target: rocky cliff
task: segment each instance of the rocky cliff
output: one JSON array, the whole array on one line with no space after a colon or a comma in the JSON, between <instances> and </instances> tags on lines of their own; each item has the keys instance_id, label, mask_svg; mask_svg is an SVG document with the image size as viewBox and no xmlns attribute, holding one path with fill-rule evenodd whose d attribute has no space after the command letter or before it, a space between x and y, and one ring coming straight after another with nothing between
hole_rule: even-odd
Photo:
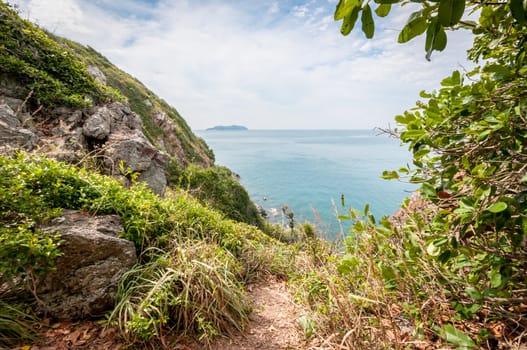
<instances>
[{"instance_id":1,"label":"rocky cliff","mask_svg":"<svg viewBox=\"0 0 527 350\"><path fill-rule=\"evenodd\" d=\"M0 3L0 147L8 145L46 153L52 157L74 163L88 160L105 173L122 178L125 182L131 179L132 175L145 182L157 193L162 194L166 185L168 163L172 162L183 168L193 163L206 168L214 163L213 154L204 141L195 135L178 112L132 77L116 67L96 51L65 39L54 36L21 19L6 4Z\"/></svg>"}]
</instances>

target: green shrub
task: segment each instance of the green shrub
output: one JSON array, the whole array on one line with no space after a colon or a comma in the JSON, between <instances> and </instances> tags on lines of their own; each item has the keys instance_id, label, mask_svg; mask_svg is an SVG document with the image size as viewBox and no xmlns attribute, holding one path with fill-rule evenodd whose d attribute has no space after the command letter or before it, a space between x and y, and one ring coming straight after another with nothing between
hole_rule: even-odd
<instances>
[{"instance_id":1,"label":"green shrub","mask_svg":"<svg viewBox=\"0 0 527 350\"><path fill-rule=\"evenodd\" d=\"M41 274L53 268L53 262L60 253L60 234L44 234L37 228L40 224L60 214L62 209L74 209L96 214L114 213L120 215L124 228L121 236L135 242L141 263L123 277L120 288L120 303L110 319L118 321L130 341L145 340L162 335L163 330L176 329L197 335L207 342L215 335L228 333L233 329L241 329L250 310L243 289L243 284L269 273L284 277L290 273L296 253L295 249L280 243L265 234L256 227L226 219L222 214L201 205L198 200L183 192L179 193L168 191L165 198L160 198L143 184L135 184L128 189L114 179L42 157L25 155L21 153L12 157L0 156L0 208L2 213L0 235L0 276L13 280L33 274Z\"/></svg>"},{"instance_id":2,"label":"green shrub","mask_svg":"<svg viewBox=\"0 0 527 350\"><path fill-rule=\"evenodd\" d=\"M202 202L223 213L227 218L257 226L262 229L264 228L264 221L255 205L251 200L246 190L239 182L235 174L226 167L218 166L203 168L195 165L191 165L185 169L180 169L174 168L170 175L169 180L171 184L182 188L188 191Z\"/></svg>"}]
</instances>

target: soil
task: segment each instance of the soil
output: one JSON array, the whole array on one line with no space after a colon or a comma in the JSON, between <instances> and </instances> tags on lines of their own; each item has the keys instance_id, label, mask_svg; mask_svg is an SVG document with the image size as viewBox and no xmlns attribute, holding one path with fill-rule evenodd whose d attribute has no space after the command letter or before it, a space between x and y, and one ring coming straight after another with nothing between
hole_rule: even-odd
<instances>
[{"instance_id":1,"label":"soil","mask_svg":"<svg viewBox=\"0 0 527 350\"><path fill-rule=\"evenodd\" d=\"M309 347L305 342L303 334L296 321L299 316L299 308L292 302L292 296L285 283L272 277L267 277L266 279L249 286L248 291L253 301L253 312L247 325L245 332L230 338L218 338L209 348L215 350L246 350L259 349L263 350L294 349L305 349ZM49 321L44 320L37 344L22 344L12 350L106 350L110 349L117 350L128 348L119 336L118 330L114 327L104 329L104 322L89 321L77 322L62 322L53 324ZM203 345L184 340L176 345L165 347L166 349L191 350L208 349Z\"/></svg>"},{"instance_id":2,"label":"soil","mask_svg":"<svg viewBox=\"0 0 527 350\"><path fill-rule=\"evenodd\" d=\"M291 295L284 282L273 279L257 283L249 287L249 292L254 302L254 312L251 314L250 321L247 327L246 332L230 339L219 339L212 347L212 349L223 350L234 350L257 349L265 350L280 349L305 349L304 337L296 321L299 318L297 306L293 303Z\"/></svg>"}]
</instances>

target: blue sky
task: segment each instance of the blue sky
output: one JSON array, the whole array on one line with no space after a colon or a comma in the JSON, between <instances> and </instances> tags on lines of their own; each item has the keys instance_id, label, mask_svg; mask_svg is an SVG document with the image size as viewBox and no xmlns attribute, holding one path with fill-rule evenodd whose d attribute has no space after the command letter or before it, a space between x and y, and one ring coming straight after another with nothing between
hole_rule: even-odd
<instances>
[{"instance_id":1,"label":"blue sky","mask_svg":"<svg viewBox=\"0 0 527 350\"><path fill-rule=\"evenodd\" d=\"M396 38L412 9L411 5L376 23L376 31L374 40L366 40L358 29L346 38L339 34L340 23L335 23L332 19L337 0L222 0L12 0L8 2L18 5L22 16L30 19L54 33L93 47L121 68L135 77L176 108L195 130L222 124L240 124L255 129L353 129L394 126L393 117L414 106L420 90L437 88L440 80L453 70L468 66L464 59L466 49L472 44L470 35L460 31L449 34L449 45L443 53L435 53L431 63L425 60L422 38L403 45L397 44Z\"/></svg>"}]
</instances>

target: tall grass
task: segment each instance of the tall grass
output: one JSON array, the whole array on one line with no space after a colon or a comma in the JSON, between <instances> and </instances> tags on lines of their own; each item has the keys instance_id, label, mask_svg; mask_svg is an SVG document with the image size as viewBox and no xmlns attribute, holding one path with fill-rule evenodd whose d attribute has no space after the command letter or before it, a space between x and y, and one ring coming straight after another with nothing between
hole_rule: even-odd
<instances>
[{"instance_id":1,"label":"tall grass","mask_svg":"<svg viewBox=\"0 0 527 350\"><path fill-rule=\"evenodd\" d=\"M22 340L33 341L36 339L35 330L36 318L30 313L25 310L26 306L16 305L10 302L0 299L0 349L5 348L9 348Z\"/></svg>"},{"instance_id":2,"label":"tall grass","mask_svg":"<svg viewBox=\"0 0 527 350\"><path fill-rule=\"evenodd\" d=\"M110 316L110 322L116 322L130 342L150 341L155 338L161 338L169 332L176 332L181 335L197 337L208 344L215 336L230 334L234 331L242 331L251 310L250 303L238 278L242 268L232 254L221 247L190 240L185 243L179 243L166 252L151 252L157 257L146 264L138 265L124 275L119 284L117 305Z\"/></svg>"},{"instance_id":3,"label":"tall grass","mask_svg":"<svg viewBox=\"0 0 527 350\"><path fill-rule=\"evenodd\" d=\"M441 274L435 263L427 256L425 239L420 235L422 217L415 217L410 215L404 224L397 226L385 218L376 226L372 217L354 217L355 223L340 252L324 249L324 242L312 240L308 241L311 246L306 248L304 257L297 265L297 271L291 281L296 291L295 299L307 307L309 314L305 316L310 322L309 334L325 349L402 349L423 346L444 346L440 336L442 328L455 317L443 286L438 279Z\"/></svg>"}]
</instances>

